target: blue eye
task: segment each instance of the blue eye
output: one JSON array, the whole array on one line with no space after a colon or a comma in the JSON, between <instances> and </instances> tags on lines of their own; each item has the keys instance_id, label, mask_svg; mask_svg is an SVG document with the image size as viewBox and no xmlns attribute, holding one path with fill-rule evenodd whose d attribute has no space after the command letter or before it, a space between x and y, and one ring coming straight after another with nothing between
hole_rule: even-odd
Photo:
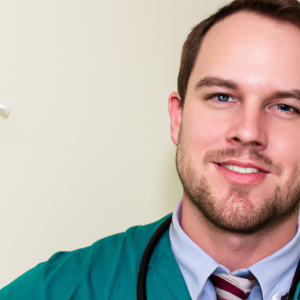
<instances>
[{"instance_id":1,"label":"blue eye","mask_svg":"<svg viewBox=\"0 0 300 300\"><path fill-rule=\"evenodd\" d=\"M299 114L299 110L291 106L283 104L279 104L278 107L279 110L287 112L294 112L298 114Z\"/></svg>"},{"instance_id":2,"label":"blue eye","mask_svg":"<svg viewBox=\"0 0 300 300\"><path fill-rule=\"evenodd\" d=\"M221 102L234 102L234 100L229 95L221 93L218 93L214 94L208 95L206 99L213 99L214 101Z\"/></svg>"},{"instance_id":3,"label":"blue eye","mask_svg":"<svg viewBox=\"0 0 300 300\"><path fill-rule=\"evenodd\" d=\"M228 95L224 94L219 94L218 96L217 94L217 99L220 101L224 102L229 101L229 97L230 98Z\"/></svg>"}]
</instances>

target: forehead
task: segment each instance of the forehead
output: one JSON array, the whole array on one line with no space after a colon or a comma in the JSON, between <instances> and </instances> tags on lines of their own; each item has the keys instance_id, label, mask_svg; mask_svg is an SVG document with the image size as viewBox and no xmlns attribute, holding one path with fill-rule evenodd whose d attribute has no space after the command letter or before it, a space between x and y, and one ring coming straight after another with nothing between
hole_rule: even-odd
<instances>
[{"instance_id":1,"label":"forehead","mask_svg":"<svg viewBox=\"0 0 300 300\"><path fill-rule=\"evenodd\" d=\"M277 88L291 88L300 87L300 29L289 23L281 22L249 12L240 12L221 21L213 26L208 32L204 38L193 70L188 85L188 93L191 86L205 76L216 76L223 77L257 88L264 86L273 86Z\"/></svg>"}]
</instances>

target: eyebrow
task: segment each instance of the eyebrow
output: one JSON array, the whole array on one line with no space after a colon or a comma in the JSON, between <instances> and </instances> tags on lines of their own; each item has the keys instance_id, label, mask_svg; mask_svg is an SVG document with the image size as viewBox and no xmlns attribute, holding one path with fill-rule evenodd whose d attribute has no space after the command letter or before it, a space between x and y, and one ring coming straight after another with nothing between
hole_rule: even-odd
<instances>
[{"instance_id":1,"label":"eyebrow","mask_svg":"<svg viewBox=\"0 0 300 300\"><path fill-rule=\"evenodd\" d=\"M237 89L238 87L237 83L233 82L235 81L223 79L219 77L207 76L209 77L205 77L198 82L195 87L197 89L201 88L202 87L209 87L214 86L225 87L231 89Z\"/></svg>"},{"instance_id":2,"label":"eyebrow","mask_svg":"<svg viewBox=\"0 0 300 300\"><path fill-rule=\"evenodd\" d=\"M293 98L299 100L300 100L300 90L298 89L291 89L293 90L285 91L278 91L273 94L270 98L273 99L280 99Z\"/></svg>"},{"instance_id":3,"label":"eyebrow","mask_svg":"<svg viewBox=\"0 0 300 300\"><path fill-rule=\"evenodd\" d=\"M209 87L216 86L223 87L236 90L238 89L238 84L235 82L231 80L227 80L220 77L211 76L207 76L202 79L196 84L195 88L198 89L204 87ZM298 89L290 89L292 90L280 91L276 91L268 98L271 99L283 99L292 98L300 101L300 90Z\"/></svg>"}]
</instances>

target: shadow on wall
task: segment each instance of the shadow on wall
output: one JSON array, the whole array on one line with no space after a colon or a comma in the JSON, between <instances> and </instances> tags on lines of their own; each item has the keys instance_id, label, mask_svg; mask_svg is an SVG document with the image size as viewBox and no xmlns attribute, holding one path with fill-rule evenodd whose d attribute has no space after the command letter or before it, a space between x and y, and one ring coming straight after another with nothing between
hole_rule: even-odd
<instances>
[{"instance_id":1,"label":"shadow on wall","mask_svg":"<svg viewBox=\"0 0 300 300\"><path fill-rule=\"evenodd\" d=\"M162 177L160 178L162 194L163 198L161 202L161 208L164 212L168 213L173 211L175 206L182 197L183 192L181 183L178 175L176 169L176 147L173 147L166 152L167 154L162 164L161 170Z\"/></svg>"}]
</instances>

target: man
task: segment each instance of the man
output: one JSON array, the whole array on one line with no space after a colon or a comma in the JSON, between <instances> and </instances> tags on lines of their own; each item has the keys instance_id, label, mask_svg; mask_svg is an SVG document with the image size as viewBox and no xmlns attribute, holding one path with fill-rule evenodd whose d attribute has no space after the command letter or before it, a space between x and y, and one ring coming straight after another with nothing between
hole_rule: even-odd
<instances>
[{"instance_id":1,"label":"man","mask_svg":"<svg viewBox=\"0 0 300 300\"><path fill-rule=\"evenodd\" d=\"M0 300L31 299L137 299L137 295L149 299L247 299L254 300L298 299L300 285L297 277L300 269L296 271L300 255L300 233L298 229L300 186L300 5L296 0L236 0L196 26L192 31L184 44L178 81L178 91L171 94L169 100L169 110L171 118L171 138L178 147L177 156L177 168L184 190L182 199L174 210L170 228L166 218L150 225L129 228L126 232L103 239L89 247L71 252L56 253L48 262L40 264L0 291ZM155 241L151 250L147 245L154 233ZM163 224L167 231L155 232Z\"/></svg>"}]
</instances>

